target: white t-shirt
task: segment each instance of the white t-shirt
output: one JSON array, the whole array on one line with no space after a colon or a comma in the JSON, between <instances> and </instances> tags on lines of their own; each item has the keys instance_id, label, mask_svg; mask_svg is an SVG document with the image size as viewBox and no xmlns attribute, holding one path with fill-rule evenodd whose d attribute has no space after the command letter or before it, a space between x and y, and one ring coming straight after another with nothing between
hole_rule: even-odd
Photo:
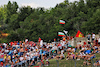
<instances>
[{"instance_id":1,"label":"white t-shirt","mask_svg":"<svg viewBox=\"0 0 100 67\"><path fill-rule=\"evenodd\" d=\"M83 57L84 56L87 54L83 53Z\"/></svg>"},{"instance_id":2,"label":"white t-shirt","mask_svg":"<svg viewBox=\"0 0 100 67\"><path fill-rule=\"evenodd\" d=\"M62 46L66 45L65 44L64 40L62 43Z\"/></svg>"},{"instance_id":3,"label":"white t-shirt","mask_svg":"<svg viewBox=\"0 0 100 67\"><path fill-rule=\"evenodd\" d=\"M52 44L50 44L50 47L52 47Z\"/></svg>"},{"instance_id":4,"label":"white t-shirt","mask_svg":"<svg viewBox=\"0 0 100 67\"><path fill-rule=\"evenodd\" d=\"M98 42L100 42L100 38L99 37Z\"/></svg>"},{"instance_id":5,"label":"white t-shirt","mask_svg":"<svg viewBox=\"0 0 100 67\"><path fill-rule=\"evenodd\" d=\"M68 50L71 50L71 48L68 48Z\"/></svg>"},{"instance_id":6,"label":"white t-shirt","mask_svg":"<svg viewBox=\"0 0 100 67\"><path fill-rule=\"evenodd\" d=\"M28 51L26 54L29 55Z\"/></svg>"},{"instance_id":7,"label":"white t-shirt","mask_svg":"<svg viewBox=\"0 0 100 67\"><path fill-rule=\"evenodd\" d=\"M25 59L26 58L29 56L25 55Z\"/></svg>"},{"instance_id":8,"label":"white t-shirt","mask_svg":"<svg viewBox=\"0 0 100 67\"><path fill-rule=\"evenodd\" d=\"M64 54L60 54L64 57L66 56Z\"/></svg>"},{"instance_id":9,"label":"white t-shirt","mask_svg":"<svg viewBox=\"0 0 100 67\"><path fill-rule=\"evenodd\" d=\"M71 49L75 52L75 48Z\"/></svg>"},{"instance_id":10,"label":"white t-shirt","mask_svg":"<svg viewBox=\"0 0 100 67\"><path fill-rule=\"evenodd\" d=\"M82 48L83 51L85 48Z\"/></svg>"},{"instance_id":11,"label":"white t-shirt","mask_svg":"<svg viewBox=\"0 0 100 67\"><path fill-rule=\"evenodd\" d=\"M93 33L92 38L95 38L95 34L94 35Z\"/></svg>"},{"instance_id":12,"label":"white t-shirt","mask_svg":"<svg viewBox=\"0 0 100 67\"><path fill-rule=\"evenodd\" d=\"M9 52L9 50L5 50L5 52Z\"/></svg>"},{"instance_id":13,"label":"white t-shirt","mask_svg":"<svg viewBox=\"0 0 100 67\"><path fill-rule=\"evenodd\" d=\"M35 55L36 56L39 54L36 52Z\"/></svg>"},{"instance_id":14,"label":"white t-shirt","mask_svg":"<svg viewBox=\"0 0 100 67\"><path fill-rule=\"evenodd\" d=\"M82 42L77 42L77 45L80 45L81 43Z\"/></svg>"},{"instance_id":15,"label":"white t-shirt","mask_svg":"<svg viewBox=\"0 0 100 67\"><path fill-rule=\"evenodd\" d=\"M25 39L25 42L29 41L27 40L29 39Z\"/></svg>"},{"instance_id":16,"label":"white t-shirt","mask_svg":"<svg viewBox=\"0 0 100 67\"><path fill-rule=\"evenodd\" d=\"M46 48L49 48L49 46L48 44Z\"/></svg>"},{"instance_id":17,"label":"white t-shirt","mask_svg":"<svg viewBox=\"0 0 100 67\"><path fill-rule=\"evenodd\" d=\"M20 47L18 46L20 45L16 45L16 48Z\"/></svg>"},{"instance_id":18,"label":"white t-shirt","mask_svg":"<svg viewBox=\"0 0 100 67\"><path fill-rule=\"evenodd\" d=\"M82 58L82 53L80 53L80 54Z\"/></svg>"},{"instance_id":19,"label":"white t-shirt","mask_svg":"<svg viewBox=\"0 0 100 67\"><path fill-rule=\"evenodd\" d=\"M27 56L26 60L27 58L27 60L31 60L30 56Z\"/></svg>"},{"instance_id":20,"label":"white t-shirt","mask_svg":"<svg viewBox=\"0 0 100 67\"><path fill-rule=\"evenodd\" d=\"M85 47L85 50L87 50L87 47Z\"/></svg>"},{"instance_id":21,"label":"white t-shirt","mask_svg":"<svg viewBox=\"0 0 100 67\"><path fill-rule=\"evenodd\" d=\"M99 59L99 63L100 65L100 61Z\"/></svg>"},{"instance_id":22,"label":"white t-shirt","mask_svg":"<svg viewBox=\"0 0 100 67\"><path fill-rule=\"evenodd\" d=\"M96 48L97 48L97 46L93 46Z\"/></svg>"},{"instance_id":23,"label":"white t-shirt","mask_svg":"<svg viewBox=\"0 0 100 67\"><path fill-rule=\"evenodd\" d=\"M31 59L32 58L34 54L32 54L34 53L30 54Z\"/></svg>"},{"instance_id":24,"label":"white t-shirt","mask_svg":"<svg viewBox=\"0 0 100 67\"><path fill-rule=\"evenodd\" d=\"M51 49L53 50L57 50L57 46L55 46Z\"/></svg>"},{"instance_id":25,"label":"white t-shirt","mask_svg":"<svg viewBox=\"0 0 100 67\"><path fill-rule=\"evenodd\" d=\"M63 54L64 50L61 50L61 54Z\"/></svg>"},{"instance_id":26,"label":"white t-shirt","mask_svg":"<svg viewBox=\"0 0 100 67\"><path fill-rule=\"evenodd\" d=\"M34 49L34 47L30 47L33 49Z\"/></svg>"},{"instance_id":27,"label":"white t-shirt","mask_svg":"<svg viewBox=\"0 0 100 67\"><path fill-rule=\"evenodd\" d=\"M25 58L22 57L20 57L20 61L21 61Z\"/></svg>"},{"instance_id":28,"label":"white t-shirt","mask_svg":"<svg viewBox=\"0 0 100 67\"><path fill-rule=\"evenodd\" d=\"M18 51L14 50L14 54L15 53Z\"/></svg>"},{"instance_id":29,"label":"white t-shirt","mask_svg":"<svg viewBox=\"0 0 100 67\"><path fill-rule=\"evenodd\" d=\"M6 47L8 45L5 43L2 44Z\"/></svg>"},{"instance_id":30,"label":"white t-shirt","mask_svg":"<svg viewBox=\"0 0 100 67\"><path fill-rule=\"evenodd\" d=\"M37 49L32 50L35 52L36 50Z\"/></svg>"},{"instance_id":31,"label":"white t-shirt","mask_svg":"<svg viewBox=\"0 0 100 67\"><path fill-rule=\"evenodd\" d=\"M25 57L28 61L28 57L30 56L25 55Z\"/></svg>"}]
</instances>

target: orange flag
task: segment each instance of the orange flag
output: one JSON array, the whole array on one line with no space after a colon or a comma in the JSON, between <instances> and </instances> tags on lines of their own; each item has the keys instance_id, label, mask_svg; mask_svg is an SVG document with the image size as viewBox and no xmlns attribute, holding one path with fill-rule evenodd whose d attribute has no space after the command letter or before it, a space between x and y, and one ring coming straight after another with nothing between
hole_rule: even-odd
<instances>
[{"instance_id":1,"label":"orange flag","mask_svg":"<svg viewBox=\"0 0 100 67\"><path fill-rule=\"evenodd\" d=\"M76 37L84 37L82 33L78 30L77 35L76 33Z\"/></svg>"}]
</instances>

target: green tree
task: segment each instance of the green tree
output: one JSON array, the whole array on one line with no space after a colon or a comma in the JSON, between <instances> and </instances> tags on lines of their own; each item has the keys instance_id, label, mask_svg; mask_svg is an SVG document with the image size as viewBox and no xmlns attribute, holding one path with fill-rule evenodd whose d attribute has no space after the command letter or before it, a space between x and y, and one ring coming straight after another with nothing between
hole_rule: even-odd
<instances>
[{"instance_id":1,"label":"green tree","mask_svg":"<svg viewBox=\"0 0 100 67\"><path fill-rule=\"evenodd\" d=\"M15 30L19 28L20 26L19 25L18 18L18 14L13 14L10 19L9 22L10 20L9 25L9 29Z\"/></svg>"},{"instance_id":2,"label":"green tree","mask_svg":"<svg viewBox=\"0 0 100 67\"><path fill-rule=\"evenodd\" d=\"M24 21L26 17L27 17L33 12L35 11L29 6L25 7L23 7L19 8L19 19L20 21Z\"/></svg>"},{"instance_id":3,"label":"green tree","mask_svg":"<svg viewBox=\"0 0 100 67\"><path fill-rule=\"evenodd\" d=\"M5 4L4 6L0 6L0 30L2 30L6 29L7 25L6 23L5 25L5 22L7 18L7 8Z\"/></svg>"}]
</instances>

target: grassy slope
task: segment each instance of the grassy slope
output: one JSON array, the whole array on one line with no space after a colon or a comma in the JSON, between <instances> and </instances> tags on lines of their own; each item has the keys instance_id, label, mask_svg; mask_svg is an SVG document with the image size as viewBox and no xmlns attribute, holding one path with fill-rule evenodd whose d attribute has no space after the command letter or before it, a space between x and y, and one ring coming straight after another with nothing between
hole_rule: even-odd
<instances>
[{"instance_id":1,"label":"grassy slope","mask_svg":"<svg viewBox=\"0 0 100 67\"><path fill-rule=\"evenodd\" d=\"M91 61L92 63L91 65L87 66L88 65L84 66L83 65L84 60L80 59L82 60L77 60L73 61L75 60L66 60L66 58L62 60L58 60L59 62L59 67L75 67L75 61L76 61L76 67L93 67L93 64L97 58L98 59L100 59L100 54L97 53L96 56L96 58L95 58ZM49 66L45 66L48 67L57 67L57 63L56 59L51 59L49 60L50 64ZM65 54L66 57L67 53L67 51ZM33 67L34 67L34 66L33 65Z\"/></svg>"},{"instance_id":2,"label":"grassy slope","mask_svg":"<svg viewBox=\"0 0 100 67\"><path fill-rule=\"evenodd\" d=\"M73 60L68 60L64 59L62 60L58 60L59 62L59 67L75 67L75 61ZM92 61L91 59L92 64L88 66L86 65L87 66L83 66L83 64L84 60L80 59L82 60L76 60L76 67L93 67L93 64L97 58L98 59L100 59L100 54L96 54L96 58L95 57ZM47 67L57 67L57 63L55 59L51 59L50 61L49 59L50 65Z\"/></svg>"}]
</instances>

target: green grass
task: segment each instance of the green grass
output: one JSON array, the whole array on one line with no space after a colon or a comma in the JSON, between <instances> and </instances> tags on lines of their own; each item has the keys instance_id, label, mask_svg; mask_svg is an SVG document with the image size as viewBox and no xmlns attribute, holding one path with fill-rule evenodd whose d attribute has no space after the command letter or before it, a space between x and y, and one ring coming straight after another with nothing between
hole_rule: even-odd
<instances>
[{"instance_id":1,"label":"green grass","mask_svg":"<svg viewBox=\"0 0 100 67\"><path fill-rule=\"evenodd\" d=\"M88 66L87 65L83 66L83 64L84 60L80 59L82 60L77 60L73 61L75 60L68 60L64 59L62 60L58 60L59 62L59 67L75 67L75 61L76 61L76 67L93 67L93 63L94 63L96 59L100 59L100 54L96 54L96 58L93 59L93 62L91 59L92 64ZM57 67L57 63L55 59L51 59L50 61L49 59L50 65L47 67Z\"/></svg>"},{"instance_id":2,"label":"green grass","mask_svg":"<svg viewBox=\"0 0 100 67\"><path fill-rule=\"evenodd\" d=\"M100 54L97 53L96 55L96 59L95 57L92 61L91 59L92 64L88 66L87 65L83 66L83 64L84 60L80 59L81 60L77 60L73 61L75 60L66 60L66 58L62 60L58 60L59 62L59 67L75 67L75 62L76 61L76 67L93 67L93 64L97 58L99 61L100 57ZM51 59L49 60L50 64L49 66L45 66L48 67L57 67L57 63L56 59ZM66 57L67 53L66 51L65 55ZM45 63L45 62L44 61L44 63ZM34 66L33 65L33 67L34 67Z\"/></svg>"}]
</instances>

